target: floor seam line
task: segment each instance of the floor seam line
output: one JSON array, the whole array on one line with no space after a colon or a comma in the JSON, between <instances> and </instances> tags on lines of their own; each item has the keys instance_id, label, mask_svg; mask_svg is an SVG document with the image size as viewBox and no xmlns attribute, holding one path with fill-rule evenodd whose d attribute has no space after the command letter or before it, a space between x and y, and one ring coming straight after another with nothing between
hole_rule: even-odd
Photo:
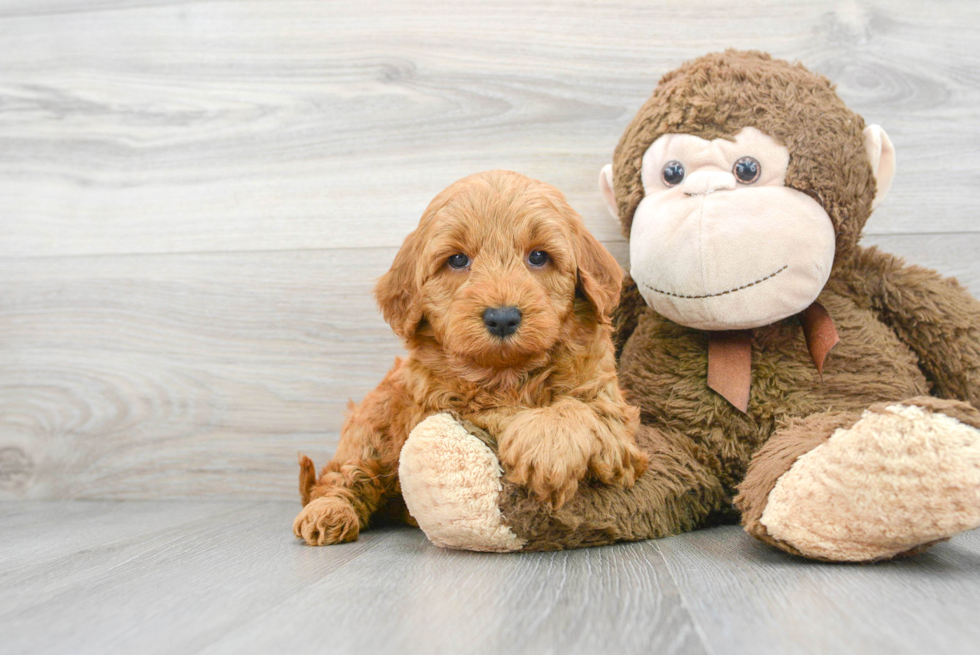
<instances>
[{"instance_id":1,"label":"floor seam line","mask_svg":"<svg viewBox=\"0 0 980 655\"><path fill-rule=\"evenodd\" d=\"M692 611L686 595L683 590L681 585L660 546L661 545L654 543L655 549L660 556L680 597L681 604L690 619L696 633L705 651L709 655L716 655L714 650L707 638L707 634Z\"/></svg>"}]
</instances>

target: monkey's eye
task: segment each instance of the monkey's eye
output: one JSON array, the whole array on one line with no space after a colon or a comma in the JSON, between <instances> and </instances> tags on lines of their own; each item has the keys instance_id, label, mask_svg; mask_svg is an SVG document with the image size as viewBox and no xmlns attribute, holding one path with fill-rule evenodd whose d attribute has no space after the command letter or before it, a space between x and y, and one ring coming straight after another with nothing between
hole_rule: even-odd
<instances>
[{"instance_id":1,"label":"monkey's eye","mask_svg":"<svg viewBox=\"0 0 980 655\"><path fill-rule=\"evenodd\" d=\"M470 265L470 260L466 254L459 253L449 257L447 261L450 267L454 269L464 269Z\"/></svg>"},{"instance_id":2,"label":"monkey's eye","mask_svg":"<svg viewBox=\"0 0 980 655\"><path fill-rule=\"evenodd\" d=\"M738 181L743 184L750 184L756 181L759 177L761 173L761 165L756 159L746 156L737 160L733 168L733 172Z\"/></svg>"},{"instance_id":3,"label":"monkey's eye","mask_svg":"<svg viewBox=\"0 0 980 655\"><path fill-rule=\"evenodd\" d=\"M546 252L539 250L533 250L528 256L527 260L530 265L536 267L544 266L548 262L549 258L548 254Z\"/></svg>"},{"instance_id":4,"label":"monkey's eye","mask_svg":"<svg viewBox=\"0 0 980 655\"><path fill-rule=\"evenodd\" d=\"M682 164L676 160L672 160L665 164L662 173L662 179L667 186L675 186L681 182L682 182L685 176L685 170Z\"/></svg>"}]
</instances>

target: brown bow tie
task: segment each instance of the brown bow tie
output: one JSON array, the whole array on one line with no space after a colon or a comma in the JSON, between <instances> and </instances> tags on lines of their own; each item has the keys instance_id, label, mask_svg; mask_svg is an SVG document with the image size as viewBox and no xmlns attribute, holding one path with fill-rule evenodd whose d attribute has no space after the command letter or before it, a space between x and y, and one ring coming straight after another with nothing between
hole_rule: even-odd
<instances>
[{"instance_id":1,"label":"brown bow tie","mask_svg":"<svg viewBox=\"0 0 980 655\"><path fill-rule=\"evenodd\" d=\"M717 392L743 413L747 411L751 382L752 336L751 330L736 330L732 331L709 331L707 386ZM810 356L817 370L821 374L827 354L840 340L834 323L826 309L815 301L799 315Z\"/></svg>"}]
</instances>

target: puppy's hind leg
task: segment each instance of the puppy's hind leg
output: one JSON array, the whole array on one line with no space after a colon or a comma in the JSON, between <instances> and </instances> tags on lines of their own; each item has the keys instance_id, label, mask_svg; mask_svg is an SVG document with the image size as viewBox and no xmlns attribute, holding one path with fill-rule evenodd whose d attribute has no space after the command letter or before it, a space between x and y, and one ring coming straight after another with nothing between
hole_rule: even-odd
<instances>
[{"instance_id":1,"label":"puppy's hind leg","mask_svg":"<svg viewBox=\"0 0 980 655\"><path fill-rule=\"evenodd\" d=\"M346 542L355 540L359 534L360 522L354 506L356 496L341 484L332 490L326 484L317 485L316 471L313 462L307 457L301 454L300 459L299 491L304 508L294 521L293 531L296 536L302 538L310 545L323 545ZM329 465L323 470L323 481L330 481Z\"/></svg>"},{"instance_id":2,"label":"puppy's hind leg","mask_svg":"<svg viewBox=\"0 0 980 655\"><path fill-rule=\"evenodd\" d=\"M398 454L405 439L403 423L409 420L410 408L398 400L404 398L390 374L359 406L354 406L342 429L337 451L316 480L312 462L306 457L300 458L300 494L305 506L294 521L293 533L311 545L325 545L353 541L367 525L372 515L399 493L397 476Z\"/></svg>"},{"instance_id":3,"label":"puppy's hind leg","mask_svg":"<svg viewBox=\"0 0 980 655\"><path fill-rule=\"evenodd\" d=\"M326 545L347 542L357 539L361 528L366 527L371 516L378 507L385 492L379 481L381 470L374 462L350 463L340 463L334 460L323 471L319 481L308 490L309 500L294 521L293 530L295 535L303 539L310 545ZM301 471L301 479L307 475L305 466Z\"/></svg>"},{"instance_id":4,"label":"puppy's hind leg","mask_svg":"<svg viewBox=\"0 0 980 655\"><path fill-rule=\"evenodd\" d=\"M340 543L356 540L361 529L366 528L371 517L387 499L394 495L397 482L397 459L389 462L369 456L373 448L364 445L356 427L356 411L345 425L335 457L322 470L319 479L314 482L313 463L303 456L300 463L300 492L305 506L294 521L293 530L295 535L316 546Z\"/></svg>"}]
</instances>

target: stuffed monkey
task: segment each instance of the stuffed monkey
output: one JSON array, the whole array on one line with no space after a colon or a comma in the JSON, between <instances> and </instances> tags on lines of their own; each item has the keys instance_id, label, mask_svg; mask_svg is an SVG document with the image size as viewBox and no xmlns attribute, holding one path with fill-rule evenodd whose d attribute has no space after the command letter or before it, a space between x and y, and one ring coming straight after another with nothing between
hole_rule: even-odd
<instances>
[{"instance_id":1,"label":"stuffed monkey","mask_svg":"<svg viewBox=\"0 0 980 655\"><path fill-rule=\"evenodd\" d=\"M889 190L896 158L887 134L846 107L825 77L761 53L729 51L695 60L666 75L620 139L612 164L602 171L599 186L629 241L631 268L615 318L619 381L629 402L640 408L642 425L636 439L651 463L631 490L589 483L557 511L508 480L496 460L494 437L467 425L422 421L403 448L400 477L407 507L433 542L446 547L483 550L558 549L660 537L738 519L749 534L789 553L826 561L876 561L915 553L980 523L980 304L954 281L858 243L864 223Z\"/></svg>"}]
</instances>

